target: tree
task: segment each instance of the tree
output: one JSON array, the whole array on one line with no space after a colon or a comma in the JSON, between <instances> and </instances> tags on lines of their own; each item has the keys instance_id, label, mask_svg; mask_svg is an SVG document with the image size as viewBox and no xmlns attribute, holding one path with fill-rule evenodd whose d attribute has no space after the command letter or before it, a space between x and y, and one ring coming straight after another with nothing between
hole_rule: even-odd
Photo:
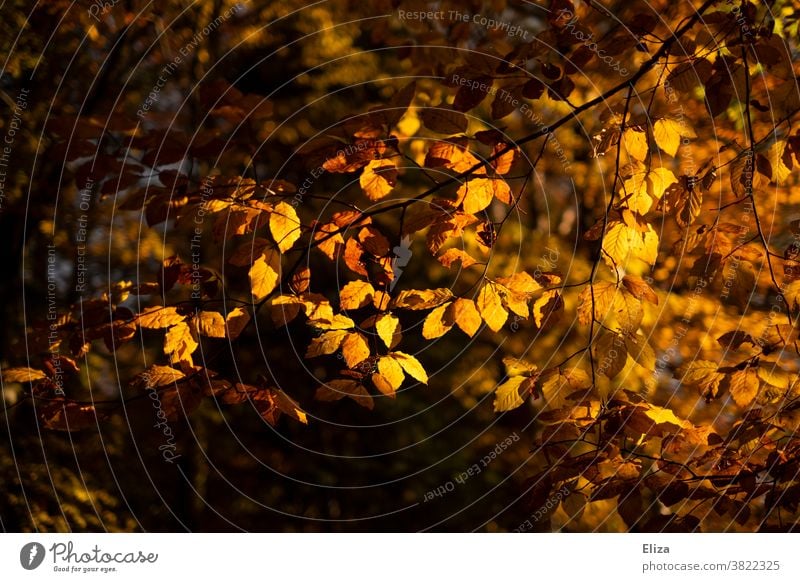
<instances>
[{"instance_id":1,"label":"tree","mask_svg":"<svg viewBox=\"0 0 800 582\"><path fill-rule=\"evenodd\" d=\"M62 15L87 28L86 36L54 28L65 42L52 57L35 36L30 48L11 45L14 116L36 130L11 153L32 162L11 185L3 216L25 295L6 298L9 322L2 366L7 415L17 426L88 435L83 452L109 432L121 451L155 439L161 460L189 472L193 490L208 474L208 430L230 417L247 434L270 434L348 454L334 445L347 431L326 423L371 426L424 414L427 406L448 407L447 418L472 414L474 435L496 421L479 463L459 461L407 499L442 513L432 522L383 522L389 528L475 527L453 519L479 473L489 495L510 473L515 485L478 518L498 529L680 531L789 530L798 518L798 317L800 313L800 228L791 215L800 143L793 126L800 108L796 68L797 8L790 2L579 3L555 0L545 7L522 3L333 2L320 7L240 5L221 1L137 16L137 1L79 13L66 5L35 9L34 16L53 28ZM66 90L42 88L37 50L45 51L44 67L64 75ZM459 435L443 435L431 465L464 446ZM176 521L194 528L221 527L184 507ZM304 470L290 467L305 486L336 483L342 472L303 481ZM291 452L279 443L272 464L292 466ZM316 518L280 498L274 500L279 511ZM362 456L389 454L371 444L355 449ZM386 500L377 495L370 511L387 512ZM244 496L249 487L235 484L232 496ZM278 519L269 528L298 527ZM78 65L63 63L72 50ZM224 457L245 454L225 447Z\"/></svg>"}]
</instances>

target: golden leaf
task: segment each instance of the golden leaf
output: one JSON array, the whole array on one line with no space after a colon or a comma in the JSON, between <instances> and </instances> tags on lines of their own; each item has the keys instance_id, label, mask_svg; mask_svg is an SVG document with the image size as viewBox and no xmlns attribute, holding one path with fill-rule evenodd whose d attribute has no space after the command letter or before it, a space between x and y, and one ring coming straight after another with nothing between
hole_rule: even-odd
<instances>
[{"instance_id":1,"label":"golden leaf","mask_svg":"<svg viewBox=\"0 0 800 582\"><path fill-rule=\"evenodd\" d=\"M434 339L440 337L449 331L453 327L454 323L452 302L438 307L430 312L424 321L423 325L422 334L425 339Z\"/></svg>"},{"instance_id":2,"label":"golden leaf","mask_svg":"<svg viewBox=\"0 0 800 582\"><path fill-rule=\"evenodd\" d=\"M680 146L682 137L692 138L696 136L695 132L686 124L673 119L663 118L657 120L654 124L654 136L657 146L674 158Z\"/></svg>"},{"instance_id":3,"label":"golden leaf","mask_svg":"<svg viewBox=\"0 0 800 582\"><path fill-rule=\"evenodd\" d=\"M378 362L378 372L389 384L392 390L395 391L402 385L405 377L402 366L394 359L388 356L382 356Z\"/></svg>"},{"instance_id":4,"label":"golden leaf","mask_svg":"<svg viewBox=\"0 0 800 582\"><path fill-rule=\"evenodd\" d=\"M485 209L495 197L509 204L511 203L511 193L508 185L503 179L474 178L461 185L457 193L458 199L458 203L463 203L463 209L466 214L475 214Z\"/></svg>"},{"instance_id":5,"label":"golden leaf","mask_svg":"<svg viewBox=\"0 0 800 582\"><path fill-rule=\"evenodd\" d=\"M421 310L436 307L450 300L453 296L452 292L447 288L440 288L436 289L412 290L405 290L400 292L390 305L394 308L401 308L413 310Z\"/></svg>"},{"instance_id":6,"label":"golden leaf","mask_svg":"<svg viewBox=\"0 0 800 582\"><path fill-rule=\"evenodd\" d=\"M257 301L260 301L269 295L276 287L278 283L280 270L280 254L276 248L271 246L266 248L253 264L249 271L249 276L253 298Z\"/></svg>"},{"instance_id":7,"label":"golden leaf","mask_svg":"<svg viewBox=\"0 0 800 582\"><path fill-rule=\"evenodd\" d=\"M451 268L454 262L461 261L461 268L467 268L476 263L476 260L469 254L462 250L454 248L450 248L440 255L437 258L442 265L448 268Z\"/></svg>"},{"instance_id":8,"label":"golden leaf","mask_svg":"<svg viewBox=\"0 0 800 582\"><path fill-rule=\"evenodd\" d=\"M221 338L225 337L225 320L221 314L217 312L203 311L196 314L192 319L195 328L200 335L215 338Z\"/></svg>"},{"instance_id":9,"label":"golden leaf","mask_svg":"<svg viewBox=\"0 0 800 582\"><path fill-rule=\"evenodd\" d=\"M623 134L621 141L628 155L635 160L643 161L646 159L648 150L647 135L645 132L632 128L627 128Z\"/></svg>"},{"instance_id":10,"label":"golden leaf","mask_svg":"<svg viewBox=\"0 0 800 582\"><path fill-rule=\"evenodd\" d=\"M144 388L156 388L173 383L185 377L184 372L168 366L153 365L137 376L131 384L135 387Z\"/></svg>"},{"instance_id":11,"label":"golden leaf","mask_svg":"<svg viewBox=\"0 0 800 582\"><path fill-rule=\"evenodd\" d=\"M364 169L359 181L362 189L368 198L373 201L379 200L387 196L396 184L397 176L397 169L390 160L380 159L371 161Z\"/></svg>"},{"instance_id":12,"label":"golden leaf","mask_svg":"<svg viewBox=\"0 0 800 582\"><path fill-rule=\"evenodd\" d=\"M348 282L341 290L339 296L341 309L351 310L363 307L371 303L375 291L373 286L368 282L360 280Z\"/></svg>"},{"instance_id":13,"label":"golden leaf","mask_svg":"<svg viewBox=\"0 0 800 582\"><path fill-rule=\"evenodd\" d=\"M520 394L521 388L525 394L529 393L533 383L532 379L524 376L517 376L511 378L496 388L493 407L495 412L503 412L513 410L524 404L525 400Z\"/></svg>"},{"instance_id":14,"label":"golden leaf","mask_svg":"<svg viewBox=\"0 0 800 582\"><path fill-rule=\"evenodd\" d=\"M190 328L184 321L170 327L165 336L164 343L164 353L169 355L170 363L184 363L190 366L194 364L191 355L199 345L192 335Z\"/></svg>"},{"instance_id":15,"label":"golden leaf","mask_svg":"<svg viewBox=\"0 0 800 582\"><path fill-rule=\"evenodd\" d=\"M388 348L391 348L395 342L395 340L399 335L398 331L399 323L399 319L391 314L381 314L376 320L375 327L379 337Z\"/></svg>"},{"instance_id":16,"label":"golden leaf","mask_svg":"<svg viewBox=\"0 0 800 582\"><path fill-rule=\"evenodd\" d=\"M755 399L758 393L760 385L758 374L750 366L748 368L734 372L730 377L729 384L729 390L736 404L741 407L746 407Z\"/></svg>"},{"instance_id":17,"label":"golden leaf","mask_svg":"<svg viewBox=\"0 0 800 582\"><path fill-rule=\"evenodd\" d=\"M47 378L46 374L42 371L26 367L20 367L16 368L10 368L3 371L2 374L3 381L9 383L24 383L33 382Z\"/></svg>"},{"instance_id":18,"label":"golden leaf","mask_svg":"<svg viewBox=\"0 0 800 582\"><path fill-rule=\"evenodd\" d=\"M503 306L501 297L495 288L493 283L487 282L481 290L476 301L477 308L487 325L492 331L497 332L501 329L507 320L508 314Z\"/></svg>"},{"instance_id":19,"label":"golden leaf","mask_svg":"<svg viewBox=\"0 0 800 582\"><path fill-rule=\"evenodd\" d=\"M187 316L180 315L175 307L163 307L158 306L148 308L138 315L135 322L141 327L151 329L160 329L169 327L173 325L184 321Z\"/></svg>"},{"instance_id":20,"label":"golden leaf","mask_svg":"<svg viewBox=\"0 0 800 582\"><path fill-rule=\"evenodd\" d=\"M332 223L328 223L320 226L315 232L314 239L317 244L317 248L331 260L335 260L345 243L343 236L339 233L340 227Z\"/></svg>"},{"instance_id":21,"label":"golden leaf","mask_svg":"<svg viewBox=\"0 0 800 582\"><path fill-rule=\"evenodd\" d=\"M415 357L400 351L397 351L390 354L400 365L407 374L423 384L428 384L428 377L426 372L420 362Z\"/></svg>"},{"instance_id":22,"label":"golden leaf","mask_svg":"<svg viewBox=\"0 0 800 582\"><path fill-rule=\"evenodd\" d=\"M331 354L337 351L340 346L349 333L344 330L327 331L318 337L313 339L309 345L306 352L305 357L308 358Z\"/></svg>"},{"instance_id":23,"label":"golden leaf","mask_svg":"<svg viewBox=\"0 0 800 582\"><path fill-rule=\"evenodd\" d=\"M369 347L366 338L361 334L357 332L353 332L346 335L341 344L342 354L348 367L352 369L369 357L370 353Z\"/></svg>"},{"instance_id":24,"label":"golden leaf","mask_svg":"<svg viewBox=\"0 0 800 582\"><path fill-rule=\"evenodd\" d=\"M453 318L457 326L470 337L474 336L480 328L482 321L481 316L477 309L473 300L463 298L459 298L453 304Z\"/></svg>"},{"instance_id":25,"label":"golden leaf","mask_svg":"<svg viewBox=\"0 0 800 582\"><path fill-rule=\"evenodd\" d=\"M269 219L269 229L281 253L284 253L290 249L301 236L301 225L297 214L294 208L285 202L280 202L274 207Z\"/></svg>"}]
</instances>

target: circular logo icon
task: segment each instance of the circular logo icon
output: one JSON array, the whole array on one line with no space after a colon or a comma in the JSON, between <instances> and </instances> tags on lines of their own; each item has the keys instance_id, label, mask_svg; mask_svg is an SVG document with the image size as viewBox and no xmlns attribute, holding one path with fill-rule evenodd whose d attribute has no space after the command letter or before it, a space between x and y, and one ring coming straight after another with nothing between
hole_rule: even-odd
<instances>
[{"instance_id":1,"label":"circular logo icon","mask_svg":"<svg viewBox=\"0 0 800 582\"><path fill-rule=\"evenodd\" d=\"M30 542L23 546L20 552L20 562L23 568L27 570L33 570L40 566L45 557L45 549L42 544L35 542Z\"/></svg>"}]
</instances>

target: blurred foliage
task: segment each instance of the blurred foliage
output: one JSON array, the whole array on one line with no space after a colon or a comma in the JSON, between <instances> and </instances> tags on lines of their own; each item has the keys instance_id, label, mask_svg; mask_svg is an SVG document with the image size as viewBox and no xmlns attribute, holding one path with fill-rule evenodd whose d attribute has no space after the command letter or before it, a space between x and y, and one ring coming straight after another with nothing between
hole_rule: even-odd
<instances>
[{"instance_id":1,"label":"blurred foliage","mask_svg":"<svg viewBox=\"0 0 800 582\"><path fill-rule=\"evenodd\" d=\"M792 124L800 107L795 58L799 8L794 2L623 2L389 1L159 3L121 0L115 3L8 3L3 7L0 135L11 136L0 216L0 242L7 250L0 357L9 438L0 444L0 526L7 531L462 531L787 530L796 522L800 497L797 422L798 227L794 215L800 140ZM402 339L381 330L399 321Z\"/></svg>"}]
</instances>

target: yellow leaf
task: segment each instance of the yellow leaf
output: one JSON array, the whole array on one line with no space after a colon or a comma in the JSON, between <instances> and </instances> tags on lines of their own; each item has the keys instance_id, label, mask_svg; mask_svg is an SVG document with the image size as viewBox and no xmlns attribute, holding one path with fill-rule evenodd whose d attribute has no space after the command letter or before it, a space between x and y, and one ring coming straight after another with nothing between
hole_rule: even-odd
<instances>
[{"instance_id":1,"label":"yellow leaf","mask_svg":"<svg viewBox=\"0 0 800 582\"><path fill-rule=\"evenodd\" d=\"M617 291L616 287L613 283L607 282L598 282L586 287L579 296L578 317L579 322L584 325L588 325L592 319L592 305L594 301L594 318L599 321L603 321L614 304Z\"/></svg>"},{"instance_id":2,"label":"yellow leaf","mask_svg":"<svg viewBox=\"0 0 800 582\"><path fill-rule=\"evenodd\" d=\"M604 253L603 258L611 268L627 268L631 259L638 258L652 265L657 260L659 240L658 236L648 223L645 234L640 233L638 229L630 227L621 222L615 221L610 224L603 241L602 247Z\"/></svg>"},{"instance_id":3,"label":"yellow leaf","mask_svg":"<svg viewBox=\"0 0 800 582\"><path fill-rule=\"evenodd\" d=\"M681 137L696 137L695 132L686 124L678 121L666 118L658 119L654 124L654 138L659 148L674 158L681 144Z\"/></svg>"},{"instance_id":4,"label":"yellow leaf","mask_svg":"<svg viewBox=\"0 0 800 582\"><path fill-rule=\"evenodd\" d=\"M496 388L494 402L494 412L503 412L515 409L524 404L524 399L520 394L521 386L526 396L532 386L532 379L524 376L511 377L511 378Z\"/></svg>"},{"instance_id":5,"label":"yellow leaf","mask_svg":"<svg viewBox=\"0 0 800 582\"><path fill-rule=\"evenodd\" d=\"M331 330L348 330L355 327L355 322L351 319L341 314L337 314L332 317L321 318L317 318L309 320L309 325L320 329Z\"/></svg>"},{"instance_id":6,"label":"yellow leaf","mask_svg":"<svg viewBox=\"0 0 800 582\"><path fill-rule=\"evenodd\" d=\"M349 332L342 330L335 330L326 332L311 341L307 349L305 357L310 358L334 353L342 343Z\"/></svg>"},{"instance_id":7,"label":"yellow leaf","mask_svg":"<svg viewBox=\"0 0 800 582\"><path fill-rule=\"evenodd\" d=\"M391 356L397 361L406 373L418 381L424 384L428 384L428 377L426 372L421 364L415 357L400 351L392 352Z\"/></svg>"},{"instance_id":8,"label":"yellow leaf","mask_svg":"<svg viewBox=\"0 0 800 582\"><path fill-rule=\"evenodd\" d=\"M543 371L541 378L541 388L543 396L548 408L553 409L562 407L568 402L566 397L576 391L588 388L592 385L588 374L579 368L571 368L566 370L558 369L552 369Z\"/></svg>"},{"instance_id":9,"label":"yellow leaf","mask_svg":"<svg viewBox=\"0 0 800 582\"><path fill-rule=\"evenodd\" d=\"M453 305L453 319L460 329L469 336L473 337L480 328L482 321L480 314L477 309L473 300L462 298L458 298Z\"/></svg>"},{"instance_id":10,"label":"yellow leaf","mask_svg":"<svg viewBox=\"0 0 800 582\"><path fill-rule=\"evenodd\" d=\"M361 308L371 303L375 291L373 286L369 282L357 280L345 285L341 290L339 295L341 308L348 310Z\"/></svg>"},{"instance_id":11,"label":"yellow leaf","mask_svg":"<svg viewBox=\"0 0 800 582\"><path fill-rule=\"evenodd\" d=\"M369 347L366 338L360 333L354 332L348 334L344 339L341 345L342 354L348 367L352 369L369 357L370 353Z\"/></svg>"},{"instance_id":12,"label":"yellow leaf","mask_svg":"<svg viewBox=\"0 0 800 582\"><path fill-rule=\"evenodd\" d=\"M454 248L450 248L440 255L437 258L442 265L448 268L451 268L454 262L461 261L461 268L465 269L475 264L476 260L470 255L464 251Z\"/></svg>"},{"instance_id":13,"label":"yellow leaf","mask_svg":"<svg viewBox=\"0 0 800 582\"><path fill-rule=\"evenodd\" d=\"M138 315L136 321L140 327L151 329L158 329L165 328L183 321L186 316L178 314L176 307L163 307L157 306L148 308Z\"/></svg>"},{"instance_id":14,"label":"yellow leaf","mask_svg":"<svg viewBox=\"0 0 800 582\"><path fill-rule=\"evenodd\" d=\"M186 376L182 371L167 366L153 365L137 376L132 385L136 387L145 388L155 388L174 383Z\"/></svg>"},{"instance_id":15,"label":"yellow leaf","mask_svg":"<svg viewBox=\"0 0 800 582\"><path fill-rule=\"evenodd\" d=\"M502 304L502 300L493 283L487 282L480 291L476 303L477 308L487 325L492 331L496 332L500 330L506 322L508 315Z\"/></svg>"},{"instance_id":16,"label":"yellow leaf","mask_svg":"<svg viewBox=\"0 0 800 582\"><path fill-rule=\"evenodd\" d=\"M653 168L647 173L646 178L647 188L648 194L657 200L661 199L664 193L670 186L678 181L673 172L666 168L662 167Z\"/></svg>"},{"instance_id":17,"label":"yellow leaf","mask_svg":"<svg viewBox=\"0 0 800 582\"><path fill-rule=\"evenodd\" d=\"M438 307L430 312L424 321L423 325L422 334L425 339L434 339L440 337L449 331L453 327L454 323L452 309L452 303Z\"/></svg>"},{"instance_id":18,"label":"yellow leaf","mask_svg":"<svg viewBox=\"0 0 800 582\"><path fill-rule=\"evenodd\" d=\"M345 243L343 236L339 233L340 227L333 223L328 223L321 226L315 231L314 240L317 244L317 249L324 254L331 260L335 260Z\"/></svg>"},{"instance_id":19,"label":"yellow leaf","mask_svg":"<svg viewBox=\"0 0 800 582\"><path fill-rule=\"evenodd\" d=\"M736 404L741 407L746 407L755 399L758 393L760 385L758 374L752 368L748 368L734 372L730 377L729 390Z\"/></svg>"},{"instance_id":20,"label":"yellow leaf","mask_svg":"<svg viewBox=\"0 0 800 582\"><path fill-rule=\"evenodd\" d=\"M441 288L437 289L413 290L405 290L400 292L390 305L394 308L401 308L413 310L421 310L436 307L450 300L453 296L452 292L447 288Z\"/></svg>"},{"instance_id":21,"label":"yellow leaf","mask_svg":"<svg viewBox=\"0 0 800 582\"><path fill-rule=\"evenodd\" d=\"M628 155L632 158L643 162L646 159L648 150L647 137L645 132L632 128L627 128L622 136L622 143Z\"/></svg>"},{"instance_id":22,"label":"yellow leaf","mask_svg":"<svg viewBox=\"0 0 800 582\"><path fill-rule=\"evenodd\" d=\"M695 360L680 367L677 372L677 376L680 380L681 384L698 390L701 395L706 395L711 397L716 396L723 375L718 373L718 365L716 362L701 360Z\"/></svg>"},{"instance_id":23,"label":"yellow leaf","mask_svg":"<svg viewBox=\"0 0 800 582\"><path fill-rule=\"evenodd\" d=\"M394 340L397 334L399 323L399 319L391 314L381 314L376 320L375 326L379 337L387 347L391 348L394 343Z\"/></svg>"},{"instance_id":24,"label":"yellow leaf","mask_svg":"<svg viewBox=\"0 0 800 582\"><path fill-rule=\"evenodd\" d=\"M683 427L687 425L687 422L680 419L676 416L672 410L655 406L645 412L645 415L655 422L657 424L663 424L665 423L675 425L679 427Z\"/></svg>"},{"instance_id":25,"label":"yellow leaf","mask_svg":"<svg viewBox=\"0 0 800 582\"><path fill-rule=\"evenodd\" d=\"M276 248L268 246L253 264L249 271L249 276L253 298L258 302L269 295L276 287L278 282L280 270L280 255Z\"/></svg>"},{"instance_id":26,"label":"yellow leaf","mask_svg":"<svg viewBox=\"0 0 800 582\"><path fill-rule=\"evenodd\" d=\"M240 307L236 307L229 312L226 318L227 337L231 340L235 340L241 333L248 324L250 320L250 314L244 309Z\"/></svg>"},{"instance_id":27,"label":"yellow leaf","mask_svg":"<svg viewBox=\"0 0 800 582\"><path fill-rule=\"evenodd\" d=\"M537 367L523 359L510 357L504 357L503 362L507 376L522 376L531 377L537 372Z\"/></svg>"},{"instance_id":28,"label":"yellow leaf","mask_svg":"<svg viewBox=\"0 0 800 582\"><path fill-rule=\"evenodd\" d=\"M170 358L170 363L187 363L190 367L193 363L191 355L199 345L195 340L191 333L191 329L184 321L169 328L164 341L164 351Z\"/></svg>"},{"instance_id":29,"label":"yellow leaf","mask_svg":"<svg viewBox=\"0 0 800 582\"><path fill-rule=\"evenodd\" d=\"M395 398L395 390L390 383L384 376L379 373L374 373L371 375L371 379L376 388L383 394L391 398Z\"/></svg>"},{"instance_id":30,"label":"yellow leaf","mask_svg":"<svg viewBox=\"0 0 800 582\"><path fill-rule=\"evenodd\" d=\"M42 371L26 367L20 367L18 368L10 368L3 371L2 376L4 382L11 383L23 383L34 382L38 380L44 379L48 376Z\"/></svg>"},{"instance_id":31,"label":"yellow leaf","mask_svg":"<svg viewBox=\"0 0 800 582\"><path fill-rule=\"evenodd\" d=\"M520 271L509 277L501 277L497 279L497 282L512 291L519 294L523 294L528 297L532 296L535 292L542 288L540 284L535 281L526 271Z\"/></svg>"},{"instance_id":32,"label":"yellow leaf","mask_svg":"<svg viewBox=\"0 0 800 582\"><path fill-rule=\"evenodd\" d=\"M274 207L269 219L269 229L281 253L284 253L290 249L301 236L301 225L297 214L294 208L285 202L280 202Z\"/></svg>"},{"instance_id":33,"label":"yellow leaf","mask_svg":"<svg viewBox=\"0 0 800 582\"><path fill-rule=\"evenodd\" d=\"M193 321L198 334L214 338L221 338L225 337L225 320L221 314L217 312L203 311L197 314L193 317Z\"/></svg>"},{"instance_id":34,"label":"yellow leaf","mask_svg":"<svg viewBox=\"0 0 800 582\"><path fill-rule=\"evenodd\" d=\"M392 390L393 391L397 390L403 383L405 376L402 366L394 359L388 356L382 356L378 362L378 372L389 384Z\"/></svg>"},{"instance_id":35,"label":"yellow leaf","mask_svg":"<svg viewBox=\"0 0 800 582\"><path fill-rule=\"evenodd\" d=\"M494 197L498 196L501 200L504 196L510 199L510 191L507 184L502 180L496 180L485 178L475 178L462 184L457 193L459 203L463 203L463 211L468 214L474 214L482 211L489 205Z\"/></svg>"},{"instance_id":36,"label":"yellow leaf","mask_svg":"<svg viewBox=\"0 0 800 582\"><path fill-rule=\"evenodd\" d=\"M778 184L784 183L791 174L791 169L786 166L783 161L784 154L787 142L784 138L776 141L770 146L766 154L771 166L772 172L772 180Z\"/></svg>"},{"instance_id":37,"label":"yellow leaf","mask_svg":"<svg viewBox=\"0 0 800 582\"><path fill-rule=\"evenodd\" d=\"M383 159L371 161L364 169L359 181L362 189L368 198L373 201L379 200L387 196L396 184L397 174L397 169L390 160Z\"/></svg>"}]
</instances>

